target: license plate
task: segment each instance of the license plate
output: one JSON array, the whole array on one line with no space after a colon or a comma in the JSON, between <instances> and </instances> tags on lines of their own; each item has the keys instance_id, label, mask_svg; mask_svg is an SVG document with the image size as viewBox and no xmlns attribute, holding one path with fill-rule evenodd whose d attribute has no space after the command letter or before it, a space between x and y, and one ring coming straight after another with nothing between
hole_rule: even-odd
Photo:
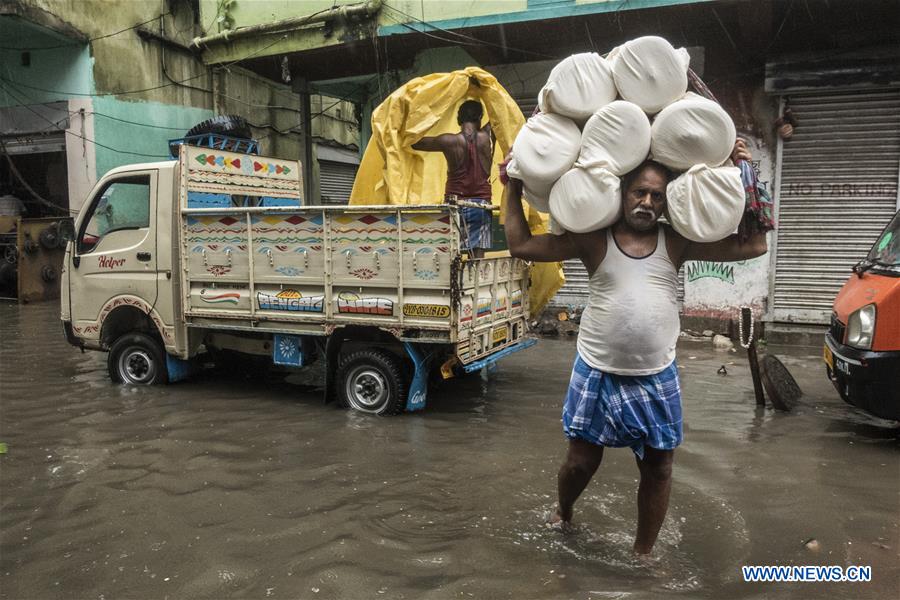
<instances>
[{"instance_id":1,"label":"license plate","mask_svg":"<svg viewBox=\"0 0 900 600\"><path fill-rule=\"evenodd\" d=\"M834 359L833 354L829 347L825 344L823 351L823 357L824 361L833 372L834 369Z\"/></svg>"}]
</instances>

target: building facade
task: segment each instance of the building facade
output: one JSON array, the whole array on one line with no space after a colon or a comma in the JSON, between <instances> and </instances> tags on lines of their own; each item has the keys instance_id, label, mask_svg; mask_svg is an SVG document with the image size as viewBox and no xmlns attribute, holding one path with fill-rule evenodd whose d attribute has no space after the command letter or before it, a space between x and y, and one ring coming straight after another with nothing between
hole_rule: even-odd
<instances>
[{"instance_id":1,"label":"building facade","mask_svg":"<svg viewBox=\"0 0 900 600\"><path fill-rule=\"evenodd\" d=\"M214 113L238 112L265 126L266 151L306 160L312 167L324 202L340 202L368 138L372 109L398 86L419 75L477 65L495 74L528 116L553 64L573 53L591 51L605 53L624 41L643 35L659 35L691 52L691 65L733 117L740 134L750 142L761 181L775 197L779 229L770 236L770 254L744 263L695 262L684 265L681 292L685 317L732 321L740 306L752 306L757 317L773 323L825 324L836 291L900 205L897 174L900 167L900 14L891 0L807 0L484 0L479 2L423 0L168 0L156 6L131 3L102 28L97 25L99 8L71 17L75 32L43 24L39 33L29 29L28 44L35 46L79 42L58 54L59 61L43 67L36 49L28 67L21 50L4 51L1 85L18 82L13 95L42 101L51 121L68 114L66 142L70 173L94 161L94 173L121 159L114 150L80 145L84 136L101 142L108 135L133 137L143 132L109 117L182 127ZM563 306L582 304L586 295L586 273L575 261L564 265L569 281L556 300ZM127 48L122 35L89 40L165 13L147 26L164 37L142 37L139 45ZM158 153L158 144L145 135L133 143L109 143L113 148ZM775 131L789 110L795 124L792 138L781 138ZM70 3L28 0L27 7L48 12ZM303 137L304 123L321 126L315 145ZM80 92L64 97L48 94L43 87ZM166 86L124 96L113 91ZM145 104L143 119L134 118L136 100ZM71 173L74 185L86 185L89 177ZM2 94L7 105L20 104ZM287 128L301 135L281 135ZM94 112L92 121L79 117Z\"/></svg>"},{"instance_id":2,"label":"building facade","mask_svg":"<svg viewBox=\"0 0 900 600\"><path fill-rule=\"evenodd\" d=\"M303 97L292 86L289 78L270 80L246 68L240 58L214 67L203 63L198 52L189 47L191 39L205 31L198 3L190 0L147 2L88 0L0 0L0 139L25 184L12 173L7 160L0 159L0 183L12 189L30 209L29 217L52 213L49 207L39 205L24 186L65 210L77 211L97 179L110 169L124 164L168 159L168 139L183 137L191 127L216 115L235 114L248 120L263 152L293 158L301 156L306 132L314 152L310 179L317 183L319 166L314 153L319 145L355 154L358 149L358 127L353 105L343 100L312 95L307 102L316 110L308 132L303 131ZM318 201L318 186L313 186L314 201Z\"/></svg>"},{"instance_id":3,"label":"building facade","mask_svg":"<svg viewBox=\"0 0 900 600\"><path fill-rule=\"evenodd\" d=\"M900 204L897 185L900 166L900 80L897 55L900 14L893 2L816 1L800 3L775 1L597 0L499 0L474 3L398 0L284 2L277 0L255 2L200 0L203 20L226 17L231 26L228 36L213 31L194 41L208 64L221 64L257 51L268 56L251 59L248 68L271 80L280 66L307 79L312 89L354 102L362 116L361 149L366 145L370 112L392 89L418 75L478 65L495 74L528 115L535 106L537 93L554 64L569 54L587 51L606 52L626 40L643 35L660 35L690 50L692 68L704 79L733 117L741 135L750 142L761 182L775 196L779 230L770 236L770 254L744 263L695 262L684 265L681 292L684 316L733 322L739 306L751 306L758 318L775 323L827 324L832 300L855 262L861 259ZM565 265L568 283L557 297L557 305L579 305L586 296L587 273L574 261ZM794 135L787 140L776 135L776 124L789 108L795 120Z\"/></svg>"}]
</instances>

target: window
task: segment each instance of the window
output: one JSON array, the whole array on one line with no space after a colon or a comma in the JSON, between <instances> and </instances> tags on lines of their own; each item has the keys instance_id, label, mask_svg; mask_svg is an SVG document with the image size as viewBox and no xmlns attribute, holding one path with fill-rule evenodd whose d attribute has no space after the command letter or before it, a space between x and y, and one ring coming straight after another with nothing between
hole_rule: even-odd
<instances>
[{"instance_id":1,"label":"window","mask_svg":"<svg viewBox=\"0 0 900 600\"><path fill-rule=\"evenodd\" d=\"M83 226L79 236L78 252L82 254L96 251L102 240L117 231L130 231L148 228L150 224L150 175L138 175L109 182L97 196L92 206L90 215Z\"/></svg>"}]
</instances>

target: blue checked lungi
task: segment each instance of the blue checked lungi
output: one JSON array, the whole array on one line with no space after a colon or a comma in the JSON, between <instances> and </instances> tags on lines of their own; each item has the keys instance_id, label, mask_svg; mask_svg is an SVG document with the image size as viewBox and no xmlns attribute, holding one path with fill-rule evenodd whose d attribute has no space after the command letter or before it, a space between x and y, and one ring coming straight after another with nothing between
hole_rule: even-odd
<instances>
[{"instance_id":1,"label":"blue checked lungi","mask_svg":"<svg viewBox=\"0 0 900 600\"><path fill-rule=\"evenodd\" d=\"M492 245L492 224L491 211L479 208L467 207L461 207L460 212L463 224L464 234L464 238L462 242L463 249L471 249L476 248L489 249ZM490 207L491 203L488 199L472 198L465 201L486 205L486 207Z\"/></svg>"},{"instance_id":2,"label":"blue checked lungi","mask_svg":"<svg viewBox=\"0 0 900 600\"><path fill-rule=\"evenodd\" d=\"M590 366L578 355L574 365L562 415L564 433L569 439L578 438L597 445L612 447L629 447L642 460L645 446L661 450L672 450L683 440L680 385L675 361L660 373L644 376L628 376L606 373Z\"/></svg>"}]
</instances>

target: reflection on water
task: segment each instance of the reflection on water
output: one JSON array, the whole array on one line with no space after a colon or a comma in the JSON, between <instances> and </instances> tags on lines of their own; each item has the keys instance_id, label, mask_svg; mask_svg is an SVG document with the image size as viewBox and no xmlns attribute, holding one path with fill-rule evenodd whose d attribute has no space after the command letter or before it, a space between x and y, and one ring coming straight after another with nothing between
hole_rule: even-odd
<instances>
[{"instance_id":1,"label":"reflection on water","mask_svg":"<svg viewBox=\"0 0 900 600\"><path fill-rule=\"evenodd\" d=\"M900 487L897 428L843 405L825 380L816 354L787 356L784 360L807 394L791 415L756 409L745 358L695 345L682 350L680 362L685 399L686 441L677 454L671 507L652 561L636 561L630 552L636 517L637 470L629 450L608 451L598 475L576 507L577 530L569 536L544 527L555 500L555 472L565 450L558 417L575 347L571 340L543 340L536 348L510 358L486 381L477 376L443 384L425 412L396 418L372 418L326 405L304 375L264 381L210 370L187 382L156 388L130 388L109 383L103 354L79 352L66 344L53 306L0 305L1 440L10 446L0 463L2 481L0 598L298 598L515 598L780 597L840 596L882 598L898 593L898 494ZM869 585L746 585L738 579L742 564L872 564L876 579ZM821 552L813 556L801 544L815 536ZM715 374L721 364L728 364L728 376Z\"/></svg>"}]
</instances>

